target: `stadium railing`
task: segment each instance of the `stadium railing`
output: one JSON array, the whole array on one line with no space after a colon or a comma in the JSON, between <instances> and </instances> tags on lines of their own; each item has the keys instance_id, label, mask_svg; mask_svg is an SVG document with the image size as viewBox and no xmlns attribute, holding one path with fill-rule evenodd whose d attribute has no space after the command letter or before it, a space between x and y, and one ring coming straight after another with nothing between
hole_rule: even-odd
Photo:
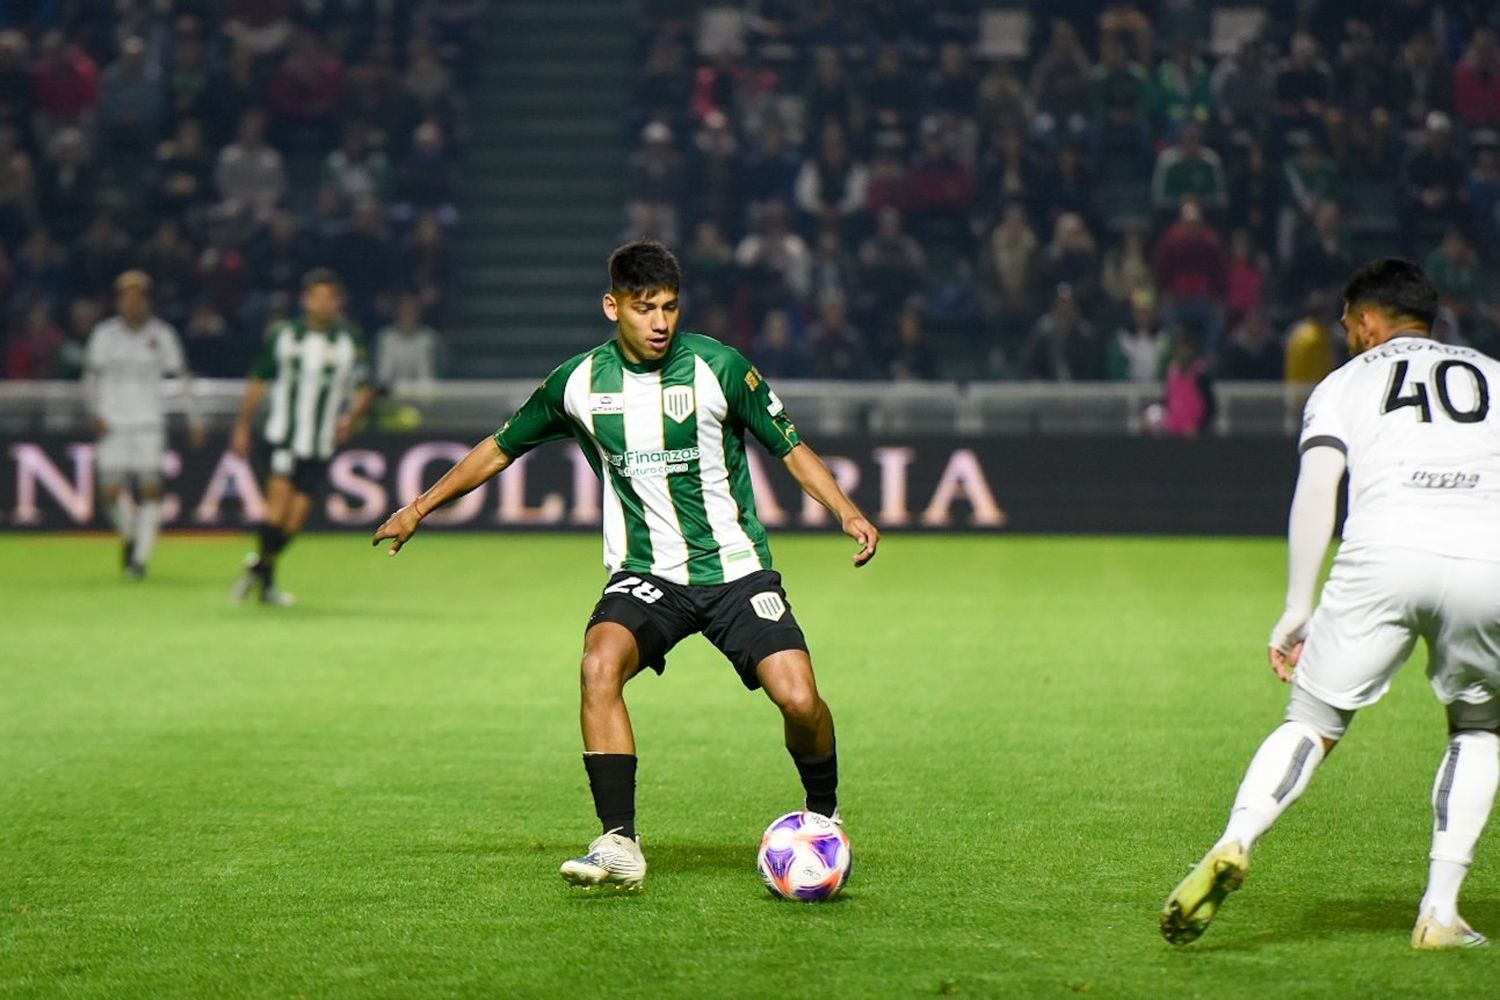
<instances>
[{"instance_id":1,"label":"stadium railing","mask_svg":"<svg viewBox=\"0 0 1500 1000\"><path fill-rule=\"evenodd\" d=\"M780 380L775 388L800 427L809 434L841 434L864 431L884 435L1148 434L1152 429L1152 407L1161 400L1161 387L1151 384L1092 383L926 382L833 382ZM445 381L397 386L383 398L376 420L387 431L455 432L471 436L495 427L519 407L536 387L533 380ZM1220 382L1214 387L1218 404L1214 427L1220 436L1266 437L1295 435L1310 386L1259 382ZM81 387L77 382L0 382L0 437L34 433L88 434ZM198 379L193 384L198 411L213 429L227 430L237 413L243 391L242 381ZM180 410L180 399L170 408Z\"/></svg>"}]
</instances>

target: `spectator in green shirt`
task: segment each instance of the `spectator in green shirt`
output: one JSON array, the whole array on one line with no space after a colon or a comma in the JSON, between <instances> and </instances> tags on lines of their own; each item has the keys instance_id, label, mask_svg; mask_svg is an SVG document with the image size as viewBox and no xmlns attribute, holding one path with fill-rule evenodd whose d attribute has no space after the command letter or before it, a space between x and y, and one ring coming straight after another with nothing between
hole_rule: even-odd
<instances>
[{"instance_id":1,"label":"spectator in green shirt","mask_svg":"<svg viewBox=\"0 0 1500 1000\"><path fill-rule=\"evenodd\" d=\"M1221 209L1226 205L1225 177L1219 156L1203 144L1201 126L1189 122L1183 128L1178 142L1162 151L1157 158L1151 184L1152 203L1154 211L1165 216L1175 215L1185 201L1192 200L1211 213Z\"/></svg>"},{"instance_id":2,"label":"spectator in green shirt","mask_svg":"<svg viewBox=\"0 0 1500 1000\"><path fill-rule=\"evenodd\" d=\"M1192 42L1182 41L1174 46L1170 55L1159 64L1153 83L1153 101L1155 117L1166 135L1176 134L1186 123L1206 123L1214 115L1216 102L1208 68L1196 54Z\"/></svg>"},{"instance_id":3,"label":"spectator in green shirt","mask_svg":"<svg viewBox=\"0 0 1500 1000\"><path fill-rule=\"evenodd\" d=\"M1145 166L1149 143L1147 120L1151 84L1141 66L1130 59L1123 41L1113 33L1102 38L1100 63L1092 70L1089 83L1090 110L1094 141L1094 160L1100 163L1127 163Z\"/></svg>"},{"instance_id":4,"label":"spectator in green shirt","mask_svg":"<svg viewBox=\"0 0 1500 1000\"><path fill-rule=\"evenodd\" d=\"M1338 165L1323 149L1317 138L1305 130L1294 130L1288 137L1288 142L1295 150L1295 154L1285 160L1282 170L1283 205L1278 219L1277 252L1283 264L1290 262L1318 207L1324 201L1338 201L1342 188Z\"/></svg>"},{"instance_id":5,"label":"spectator in green shirt","mask_svg":"<svg viewBox=\"0 0 1500 1000\"><path fill-rule=\"evenodd\" d=\"M1448 230L1442 242L1427 255L1423 265L1437 290L1444 306L1452 310L1451 321L1461 334L1472 329L1484 289L1479 255L1457 227Z\"/></svg>"}]
</instances>

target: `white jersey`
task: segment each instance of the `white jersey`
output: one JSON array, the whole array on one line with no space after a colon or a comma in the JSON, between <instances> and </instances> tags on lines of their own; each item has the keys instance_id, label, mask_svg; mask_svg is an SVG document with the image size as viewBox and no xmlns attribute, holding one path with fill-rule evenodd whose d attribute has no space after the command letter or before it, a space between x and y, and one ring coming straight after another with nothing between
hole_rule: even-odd
<instances>
[{"instance_id":1,"label":"white jersey","mask_svg":"<svg viewBox=\"0 0 1500 1000\"><path fill-rule=\"evenodd\" d=\"M111 430L158 430L165 425L164 377L186 375L183 352L176 332L171 325L153 316L138 328L132 328L118 315L99 323L92 331L86 349L85 365L93 414L104 421Z\"/></svg>"},{"instance_id":2,"label":"white jersey","mask_svg":"<svg viewBox=\"0 0 1500 1000\"><path fill-rule=\"evenodd\" d=\"M1414 548L1441 555L1500 562L1500 417L1493 395L1500 390L1500 362L1471 349L1442 344L1423 336L1402 335L1359 355L1326 377L1311 394L1304 412L1301 451L1325 444L1345 451L1349 474L1349 510L1344 532L1344 549L1366 546Z\"/></svg>"}]
</instances>

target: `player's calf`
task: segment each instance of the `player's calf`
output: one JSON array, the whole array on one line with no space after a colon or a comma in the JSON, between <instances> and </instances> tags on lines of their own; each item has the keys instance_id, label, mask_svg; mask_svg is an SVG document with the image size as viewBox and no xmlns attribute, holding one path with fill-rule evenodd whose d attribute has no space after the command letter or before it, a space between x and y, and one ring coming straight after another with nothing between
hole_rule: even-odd
<instances>
[{"instance_id":1,"label":"player's calf","mask_svg":"<svg viewBox=\"0 0 1500 1000\"><path fill-rule=\"evenodd\" d=\"M1472 861L1474 849L1488 820L1500 781L1500 737L1488 730L1458 729L1451 737L1434 779L1432 802L1434 818L1428 884L1419 908L1419 919L1413 933L1413 947L1421 949L1472 947L1486 942L1483 936L1471 930L1458 914L1458 897ZM1479 706L1449 706L1450 724L1464 725L1468 716L1495 712L1489 702Z\"/></svg>"},{"instance_id":2,"label":"player's calf","mask_svg":"<svg viewBox=\"0 0 1500 1000\"><path fill-rule=\"evenodd\" d=\"M804 651L791 650L768 657L758 668L757 674L768 695L783 715L785 743L804 788L806 809L833 818L838 812L838 768L835 733L831 712L817 690L809 658Z\"/></svg>"}]
</instances>

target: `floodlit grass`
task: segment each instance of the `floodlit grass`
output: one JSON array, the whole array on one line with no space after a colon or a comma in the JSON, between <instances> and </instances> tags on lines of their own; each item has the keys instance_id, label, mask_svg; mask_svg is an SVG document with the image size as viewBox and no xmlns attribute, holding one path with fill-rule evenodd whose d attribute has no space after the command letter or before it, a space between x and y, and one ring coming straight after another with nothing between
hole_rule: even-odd
<instances>
[{"instance_id":1,"label":"floodlit grass","mask_svg":"<svg viewBox=\"0 0 1500 1000\"><path fill-rule=\"evenodd\" d=\"M838 537L779 538L777 556L839 726L846 820L857 858L854 882L837 903L815 906L773 902L752 870L761 828L800 799L775 712L698 638L679 647L664 678L641 677L628 692L641 750L640 823L653 872L639 897L571 893L555 871L597 832L578 751L575 669L583 622L602 584L597 539L578 536L422 536L393 561L352 535L300 539L289 552L281 580L302 602L289 611L227 605L243 541L167 537L145 585L122 583L108 539L0 537L0 995L8 997L316 996L335 997L1100 996L1495 996L1500 953L1413 954L1406 941L1425 874L1431 780L1444 744L1442 717L1418 670L1410 667L1386 702L1364 715L1303 800L1261 846L1249 881L1200 943L1173 950L1155 927L1163 897L1216 836L1252 750L1278 720L1286 692L1263 665L1263 641L1279 610L1283 547L1274 541L891 537L874 565L855 573ZM1500 932L1500 865L1485 842L1462 908L1480 930Z\"/></svg>"}]
</instances>

